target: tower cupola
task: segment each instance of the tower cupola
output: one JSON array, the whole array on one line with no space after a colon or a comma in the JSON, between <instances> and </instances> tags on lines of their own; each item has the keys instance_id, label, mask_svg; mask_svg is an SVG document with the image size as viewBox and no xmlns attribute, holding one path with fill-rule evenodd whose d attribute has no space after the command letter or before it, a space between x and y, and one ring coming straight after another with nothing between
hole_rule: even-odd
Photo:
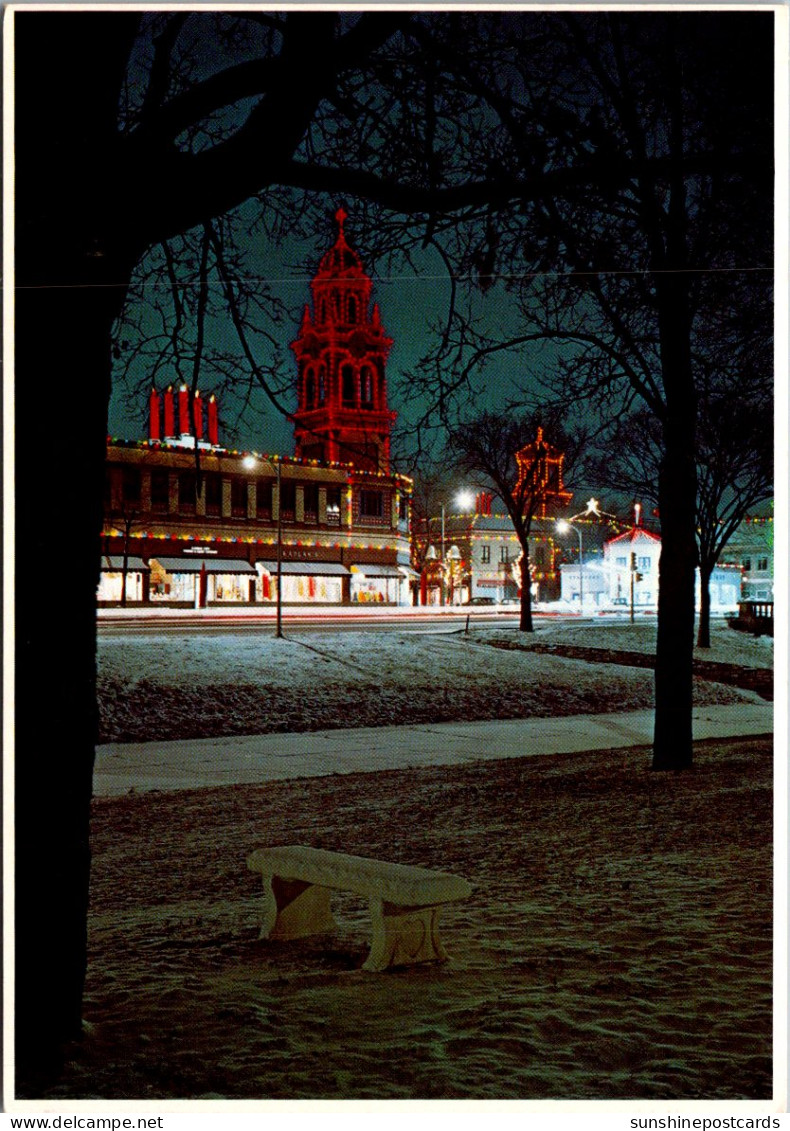
<instances>
[{"instance_id":1,"label":"tower cupola","mask_svg":"<svg viewBox=\"0 0 790 1131\"><path fill-rule=\"evenodd\" d=\"M312 308L306 306L298 337L292 344L298 366L298 407L292 418L295 428L296 456L327 462L351 463L362 469L389 471L391 427L396 415L387 408L385 365L393 341L385 335L377 305L370 312L372 284L357 253L349 246L345 233L346 212L341 207L335 215L339 230L334 244L323 256L311 284Z\"/></svg>"}]
</instances>

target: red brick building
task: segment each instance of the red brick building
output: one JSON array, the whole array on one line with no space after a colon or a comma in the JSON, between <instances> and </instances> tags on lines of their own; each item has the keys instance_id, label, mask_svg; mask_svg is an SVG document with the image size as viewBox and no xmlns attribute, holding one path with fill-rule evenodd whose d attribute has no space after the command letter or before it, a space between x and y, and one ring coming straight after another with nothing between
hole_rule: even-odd
<instances>
[{"instance_id":1,"label":"red brick building","mask_svg":"<svg viewBox=\"0 0 790 1131\"><path fill-rule=\"evenodd\" d=\"M149 439L142 441L108 440L101 603L119 603L125 583L126 602L198 606L233 603L266 604L275 602L279 553L285 604L409 603L411 480L390 471L390 434L395 415L387 406L385 363L392 341L384 335L377 307L370 308L372 283L345 237L343 211L339 211L337 240L321 261L312 285L313 310L307 309L296 342L298 406L293 416L296 454L288 456L230 450L220 443L220 407L213 396L190 395L188 388L152 390L149 403Z\"/></svg>"}]
</instances>

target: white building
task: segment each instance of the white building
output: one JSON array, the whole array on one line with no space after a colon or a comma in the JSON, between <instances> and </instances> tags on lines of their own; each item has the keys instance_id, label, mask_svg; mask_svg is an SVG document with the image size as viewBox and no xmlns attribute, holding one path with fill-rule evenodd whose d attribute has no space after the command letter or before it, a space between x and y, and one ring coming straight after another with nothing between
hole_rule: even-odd
<instances>
[{"instance_id":1,"label":"white building","mask_svg":"<svg viewBox=\"0 0 790 1131\"><path fill-rule=\"evenodd\" d=\"M561 586L561 600L578 604L581 597L587 609L632 606L632 584L634 608L655 609L658 603L659 561L661 550L661 538L640 526L635 526L607 542L603 549L603 560L585 561L580 572L579 562L560 566ZM740 571L738 567L723 565L714 569L710 582L711 609L715 612L735 611L740 597ZM697 569L695 603L699 609L701 588L699 569Z\"/></svg>"}]
</instances>

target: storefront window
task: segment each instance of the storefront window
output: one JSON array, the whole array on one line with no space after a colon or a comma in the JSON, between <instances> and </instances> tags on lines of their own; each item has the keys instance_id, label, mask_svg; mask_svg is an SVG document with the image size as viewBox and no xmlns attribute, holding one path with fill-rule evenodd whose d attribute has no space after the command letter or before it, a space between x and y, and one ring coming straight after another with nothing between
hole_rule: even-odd
<instances>
[{"instance_id":1,"label":"storefront window","mask_svg":"<svg viewBox=\"0 0 790 1131\"><path fill-rule=\"evenodd\" d=\"M196 505L196 475L192 472L182 472L179 476L179 511L186 513L194 514Z\"/></svg>"},{"instance_id":2,"label":"storefront window","mask_svg":"<svg viewBox=\"0 0 790 1131\"><path fill-rule=\"evenodd\" d=\"M162 512L167 512L169 505L169 475L167 470L160 469L152 470L151 477L151 505L153 511Z\"/></svg>"},{"instance_id":3,"label":"storefront window","mask_svg":"<svg viewBox=\"0 0 790 1131\"><path fill-rule=\"evenodd\" d=\"M240 478L231 478L231 512L233 517L246 517L247 507L247 488L246 481Z\"/></svg>"},{"instance_id":4,"label":"storefront window","mask_svg":"<svg viewBox=\"0 0 790 1131\"><path fill-rule=\"evenodd\" d=\"M141 498L141 480L139 468L124 467L122 474L122 500L124 505L139 506Z\"/></svg>"},{"instance_id":5,"label":"storefront window","mask_svg":"<svg viewBox=\"0 0 790 1131\"><path fill-rule=\"evenodd\" d=\"M383 495L381 491L367 490L360 491L360 516L368 518L379 518L383 517Z\"/></svg>"},{"instance_id":6,"label":"storefront window","mask_svg":"<svg viewBox=\"0 0 790 1131\"><path fill-rule=\"evenodd\" d=\"M213 473L208 473L205 478L206 515L221 515L222 488L221 477L217 474Z\"/></svg>"}]
</instances>

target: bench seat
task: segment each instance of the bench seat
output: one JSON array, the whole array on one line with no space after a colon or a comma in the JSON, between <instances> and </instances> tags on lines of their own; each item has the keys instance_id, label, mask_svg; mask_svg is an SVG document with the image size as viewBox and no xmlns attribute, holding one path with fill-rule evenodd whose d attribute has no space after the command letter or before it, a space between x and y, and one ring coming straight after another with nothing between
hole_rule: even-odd
<instances>
[{"instance_id":1,"label":"bench seat","mask_svg":"<svg viewBox=\"0 0 790 1131\"><path fill-rule=\"evenodd\" d=\"M378 972L389 967L429 961L442 961L448 958L437 932L440 905L470 896L473 887L461 877L425 868L388 862L303 846L292 845L257 849L247 859L248 870L261 874L264 888L264 914L260 937L281 940L292 939L329 931L336 926L330 907L331 890L345 890L367 898L371 914L373 933L370 955L362 968Z\"/></svg>"}]
</instances>

